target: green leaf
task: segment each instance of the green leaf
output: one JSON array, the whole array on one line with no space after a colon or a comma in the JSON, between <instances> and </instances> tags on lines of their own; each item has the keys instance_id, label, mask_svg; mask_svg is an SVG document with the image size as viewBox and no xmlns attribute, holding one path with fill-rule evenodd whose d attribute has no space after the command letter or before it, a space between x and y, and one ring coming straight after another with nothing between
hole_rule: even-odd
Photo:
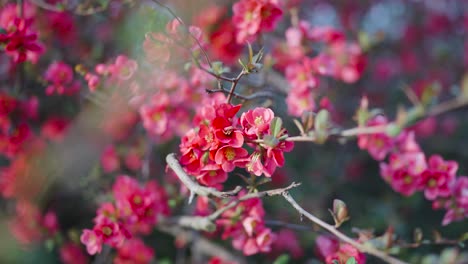
<instances>
[{"instance_id":1,"label":"green leaf","mask_svg":"<svg viewBox=\"0 0 468 264\"><path fill-rule=\"evenodd\" d=\"M465 74L463 77L462 81L461 82L461 96L464 98L468 98L468 74Z\"/></svg>"},{"instance_id":2,"label":"green leaf","mask_svg":"<svg viewBox=\"0 0 468 264\"><path fill-rule=\"evenodd\" d=\"M358 263L354 257L349 258L346 262L346 264L358 264Z\"/></svg>"},{"instance_id":3,"label":"green leaf","mask_svg":"<svg viewBox=\"0 0 468 264\"><path fill-rule=\"evenodd\" d=\"M270 127L270 131L272 131L272 135L275 137L278 137L281 131L282 127L282 119L279 117L275 117L271 120Z\"/></svg>"},{"instance_id":4,"label":"green leaf","mask_svg":"<svg viewBox=\"0 0 468 264\"><path fill-rule=\"evenodd\" d=\"M263 46L258 53L254 56L253 55L252 62L253 63L259 63L263 56L264 52Z\"/></svg>"},{"instance_id":5,"label":"green leaf","mask_svg":"<svg viewBox=\"0 0 468 264\"><path fill-rule=\"evenodd\" d=\"M330 121L329 113L327 110L323 109L319 111L319 112L316 116L314 126L315 130L316 142L320 144L324 143L327 140L328 136L328 129Z\"/></svg>"},{"instance_id":6,"label":"green leaf","mask_svg":"<svg viewBox=\"0 0 468 264\"><path fill-rule=\"evenodd\" d=\"M273 263L274 264L286 264L288 263L290 258L288 254L284 254L282 255L277 258L276 259Z\"/></svg>"},{"instance_id":7,"label":"green leaf","mask_svg":"<svg viewBox=\"0 0 468 264\"><path fill-rule=\"evenodd\" d=\"M278 138L276 136L272 135L265 135L263 138L263 143L269 147L273 148L277 146L280 142Z\"/></svg>"},{"instance_id":8,"label":"green leaf","mask_svg":"<svg viewBox=\"0 0 468 264\"><path fill-rule=\"evenodd\" d=\"M322 131L327 129L328 128L330 119L328 110L323 109L319 111L315 119L315 129L318 130Z\"/></svg>"},{"instance_id":9,"label":"green leaf","mask_svg":"<svg viewBox=\"0 0 468 264\"><path fill-rule=\"evenodd\" d=\"M468 239L468 232L464 232L466 233L462 234L459 240L459 241L464 242L462 241L467 241Z\"/></svg>"}]
</instances>

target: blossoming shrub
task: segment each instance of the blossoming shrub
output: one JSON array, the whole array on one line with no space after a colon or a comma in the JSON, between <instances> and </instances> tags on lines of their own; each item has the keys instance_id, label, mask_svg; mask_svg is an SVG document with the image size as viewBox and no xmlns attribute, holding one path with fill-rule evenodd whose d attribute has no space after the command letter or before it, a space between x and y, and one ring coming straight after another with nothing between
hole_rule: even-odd
<instances>
[{"instance_id":1,"label":"blossoming shrub","mask_svg":"<svg viewBox=\"0 0 468 264\"><path fill-rule=\"evenodd\" d=\"M468 81L467 5L459 1L363 1L237 0L222 4L217 1L156 1L80 1L1 1L0 14L0 185L2 215L0 239L0 262L80 263L331 263L468 263L468 254L462 250L467 238L468 182L466 160Z\"/></svg>"}]
</instances>

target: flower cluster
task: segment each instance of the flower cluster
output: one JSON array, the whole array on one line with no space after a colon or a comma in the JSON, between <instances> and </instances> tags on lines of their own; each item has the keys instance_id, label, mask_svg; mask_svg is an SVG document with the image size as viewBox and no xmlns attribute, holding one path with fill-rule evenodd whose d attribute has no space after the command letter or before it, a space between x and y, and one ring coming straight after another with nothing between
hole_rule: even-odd
<instances>
[{"instance_id":1,"label":"flower cluster","mask_svg":"<svg viewBox=\"0 0 468 264\"><path fill-rule=\"evenodd\" d=\"M222 235L222 239L233 238L232 243L233 247L241 251L246 255L252 255L262 252L266 253L271 251L271 247L276 238L276 236L270 229L265 226L264 219L265 212L263 208L262 201L258 198L254 198L242 202L234 208L228 210L222 214L221 218L216 221L216 224L223 229ZM243 195L244 193L239 194Z\"/></svg>"},{"instance_id":2,"label":"flower cluster","mask_svg":"<svg viewBox=\"0 0 468 264\"><path fill-rule=\"evenodd\" d=\"M140 146L136 145L130 146L129 147L123 146L119 146L119 150L113 145L109 145L105 147L103 152L101 156L101 165L104 172L109 173L115 172L120 170L123 165L127 168L132 171L136 171L140 169L142 165L142 158L143 154Z\"/></svg>"},{"instance_id":3,"label":"flower cluster","mask_svg":"<svg viewBox=\"0 0 468 264\"><path fill-rule=\"evenodd\" d=\"M82 70L84 77L88 84L90 91L93 92L100 86L108 87L115 86L120 86L127 85L131 87L137 85L132 78L134 77L138 69L138 65L136 61L131 59L124 55L118 55L113 63L105 64L99 64L95 66L95 73Z\"/></svg>"},{"instance_id":4,"label":"flower cluster","mask_svg":"<svg viewBox=\"0 0 468 264\"><path fill-rule=\"evenodd\" d=\"M289 114L295 116L299 116L306 111L313 111L315 107L314 99L318 93L319 81L319 76L328 76L349 83L356 82L361 76L365 66L365 59L361 50L358 44L353 42L347 42L344 34L336 29L329 27L312 27L305 21L300 21L297 25L290 28L286 31L286 43L277 45L273 54L278 61L277 67L285 72L286 79L291 87L286 100ZM324 43L324 48L317 54L309 55L312 45L318 42Z\"/></svg>"},{"instance_id":5,"label":"flower cluster","mask_svg":"<svg viewBox=\"0 0 468 264\"><path fill-rule=\"evenodd\" d=\"M37 63L39 56L43 53L45 49L38 39L38 34L33 27L33 23L34 9L29 5L25 5L25 17L19 17L16 4L9 4L0 11L0 26L6 33L0 33L0 44L5 45L5 53L13 58L13 62L16 64L28 61L33 63Z\"/></svg>"},{"instance_id":6,"label":"flower cluster","mask_svg":"<svg viewBox=\"0 0 468 264\"><path fill-rule=\"evenodd\" d=\"M247 41L253 42L259 34L263 32L268 32L273 30L281 17L282 13L283 13L276 0L243 0L236 2L233 6L233 16L232 21L237 29L236 39L238 43L244 43Z\"/></svg>"},{"instance_id":7,"label":"flower cluster","mask_svg":"<svg viewBox=\"0 0 468 264\"><path fill-rule=\"evenodd\" d=\"M227 180L227 173L232 171L237 167L245 168L248 172L258 176L264 175L270 178L276 168L284 165L284 153L292 150L293 142L280 141L281 137L287 136L285 130L280 127L271 128L271 123L275 120L273 110L266 108L256 108L243 113L240 119L235 116L242 106L215 102L214 104L203 106L197 114L195 118L196 127L188 131L180 143L181 156L180 161L188 173L195 176L200 183L209 186L214 186ZM245 146L249 146L255 150L250 155Z\"/></svg>"},{"instance_id":8,"label":"flower cluster","mask_svg":"<svg viewBox=\"0 0 468 264\"><path fill-rule=\"evenodd\" d=\"M18 241L25 245L42 240L44 237L51 238L58 232L58 223L56 215L53 211L49 211L44 214L42 214L37 206L28 201L18 201L16 204L16 217L10 221L9 225L13 234Z\"/></svg>"},{"instance_id":9,"label":"flower cluster","mask_svg":"<svg viewBox=\"0 0 468 264\"><path fill-rule=\"evenodd\" d=\"M73 81L73 71L72 67L61 61L56 61L49 65L48 69L45 73L44 78L49 84L46 89L46 94L51 95L55 93L59 95L73 95L80 90L80 86L78 81Z\"/></svg>"},{"instance_id":10,"label":"flower cluster","mask_svg":"<svg viewBox=\"0 0 468 264\"><path fill-rule=\"evenodd\" d=\"M166 29L164 33L156 32L158 33L152 32L146 34L143 46L148 61L160 67L164 68L169 61L175 57L191 57L187 53L187 49L190 51L194 51L200 48L198 44L203 45L201 29L195 26L189 26L187 33L183 25L181 25L180 20L175 18L166 25ZM190 43L189 47L186 43Z\"/></svg>"},{"instance_id":11,"label":"flower cluster","mask_svg":"<svg viewBox=\"0 0 468 264\"><path fill-rule=\"evenodd\" d=\"M165 191L155 181L151 181L142 187L134 178L124 175L118 177L112 188L115 201L114 203L103 203L97 211L97 215L94 220L95 225L92 230L88 229L83 230L81 237L81 242L86 245L88 253L92 255L100 252L103 244L107 244L118 249L124 259L129 257L128 253L138 253L128 248L141 247L140 243L134 241L126 244L131 237L136 234L148 234L157 222L160 215L167 215L169 212ZM153 255L148 252L142 255L148 256Z\"/></svg>"},{"instance_id":12,"label":"flower cluster","mask_svg":"<svg viewBox=\"0 0 468 264\"><path fill-rule=\"evenodd\" d=\"M455 177L459 166L455 161L450 161L444 160L440 155L433 155L427 158L414 138L414 132L409 130L404 130L397 137L392 137L385 132L379 133L358 135L358 144L360 148L368 150L372 157L379 161L383 161L388 155L388 163L381 162L380 167L381 176L388 182L395 191L407 196L411 195L418 191L424 192L425 198L433 202L433 208L444 208L448 210L442 224L447 224L455 220L460 220L468 215L468 211L465 203L457 202L467 200L467 193L462 191L463 187L464 177ZM383 126L390 124L384 116L377 116L367 122L368 127Z\"/></svg>"}]
</instances>

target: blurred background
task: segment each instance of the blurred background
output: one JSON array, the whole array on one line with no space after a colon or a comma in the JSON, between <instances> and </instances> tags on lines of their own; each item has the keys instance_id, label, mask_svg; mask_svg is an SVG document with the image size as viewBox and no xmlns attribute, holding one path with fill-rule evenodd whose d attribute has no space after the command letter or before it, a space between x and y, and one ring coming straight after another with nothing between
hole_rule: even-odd
<instances>
[{"instance_id":1,"label":"blurred background","mask_svg":"<svg viewBox=\"0 0 468 264\"><path fill-rule=\"evenodd\" d=\"M186 105L173 105L174 109L184 109L184 114L172 116L178 124L169 132L156 135L149 133L142 124L142 118L130 101L135 99L133 87L156 94L172 83L168 70L187 77L189 88L177 88L181 95L190 94L190 98L210 96L204 90L217 87L213 80L195 86L187 69L187 57L177 57L178 49L173 49L167 68L150 61L143 45L149 33L163 32L173 15L153 1L112 0L88 1L0 1L0 29L11 16L18 16L18 4L22 4L22 15L33 19L34 29L44 50L23 63L16 62L9 53L0 53L0 107L2 134L0 138L1 158L0 189L2 196L0 203L0 263L63 263L63 246L69 240L85 252L78 240L82 229L91 227L98 205L110 199L109 193L117 175L128 174L142 181L155 178L166 190L173 215L189 212L194 208L186 205L186 194L180 192L177 179L166 173L165 155L178 151L181 136L190 128L194 111L202 101L195 99ZM331 26L344 33L346 39L360 45L365 62L360 78L352 83L333 78L322 77L314 100L331 113L333 124L341 128L356 127L354 116L363 95L367 96L371 108L377 108L391 120L396 118L398 108L413 106L405 91L410 90L419 97L426 96L433 104L459 96L468 85L467 67L468 63L468 2L461 0L410 0L344 1L287 0L282 5L295 7L286 10L274 31L264 35L252 45L255 50L265 47L264 61L275 61L276 52L286 45L285 32L291 25L293 17L306 21L313 27ZM355 140L330 140L324 144L297 143L293 152L285 154L286 165L278 170L264 189L279 188L293 182L301 182L302 186L291 192L302 206L324 220L333 222L329 211L335 198L346 202L351 218L341 229L349 235L357 229L373 229L376 235L384 234L391 226L401 239L413 241L414 230L419 228L426 238L441 237L456 241L468 231L466 221L454 222L447 226L441 226L445 211L432 210L432 204L420 192L408 197L395 192L380 176L379 165L367 152L359 149ZM236 58L247 58L247 47L236 43L231 22L233 1L194 1L174 0L164 2L188 25L197 25L202 29L208 54L213 61L222 61L231 68L233 76L240 68ZM468 166L468 109L460 109L422 120L411 128L425 155L439 154L445 159L459 162L458 175L467 175ZM288 222L312 227L310 231L292 230L300 243L300 252L292 253L284 249L246 258L253 263L272 263L278 255L287 254L290 263L320 263L315 250L315 238L323 232L305 221L280 197L264 199L267 220ZM290 134L299 135L285 100L289 91L282 66L266 64L266 69L281 77L281 82L263 84L264 73L252 75L240 82L238 91L246 94L263 90L274 93L273 98L249 101L244 108L263 105L270 106L285 122ZM193 249L183 237L156 230L144 239L156 252L154 263L189 263ZM95 66L101 63L111 64L122 54L138 62L138 75L130 82L101 80L101 87L95 92L90 91L90 79L85 75L95 71ZM400 249L400 256L412 263L468 263L440 260L440 254L459 259L467 251L457 243L440 245L425 245L412 249ZM46 73L54 61L62 61L72 69L72 81L68 82L66 92L49 94L45 91L51 82ZM86 258L85 263L112 263L112 252L104 256ZM215 236L208 238L237 254L228 242ZM243 183L241 177L231 176L225 188ZM311 43L311 54L318 53L325 48L323 44ZM381 263L369 256L368 263ZM272 229L279 232L283 227L274 225Z\"/></svg>"}]
</instances>

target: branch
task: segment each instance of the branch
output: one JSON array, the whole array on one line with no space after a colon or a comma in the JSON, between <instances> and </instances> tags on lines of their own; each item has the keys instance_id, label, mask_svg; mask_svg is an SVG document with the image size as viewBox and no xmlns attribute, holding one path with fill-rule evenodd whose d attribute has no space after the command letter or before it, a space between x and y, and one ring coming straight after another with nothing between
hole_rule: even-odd
<instances>
[{"instance_id":1,"label":"branch","mask_svg":"<svg viewBox=\"0 0 468 264\"><path fill-rule=\"evenodd\" d=\"M234 97L245 101L254 100L260 98L273 98L274 96L271 92L267 91L262 91L260 92L254 93L246 96L233 92L232 95ZM206 92L209 93L213 93L220 92L225 94L229 94L231 92L230 91L220 88L218 89L206 89Z\"/></svg>"},{"instance_id":2,"label":"branch","mask_svg":"<svg viewBox=\"0 0 468 264\"><path fill-rule=\"evenodd\" d=\"M237 195L242 189L242 187L238 186L232 191L222 192L214 188L210 187L205 187L200 185L191 178L185 171L180 164L176 157L176 154L172 153L166 156L166 161L169 166L175 173L184 185L190 190L190 194L189 203L191 203L193 199L195 194L202 196L212 196L220 198L223 198Z\"/></svg>"},{"instance_id":3,"label":"branch","mask_svg":"<svg viewBox=\"0 0 468 264\"><path fill-rule=\"evenodd\" d=\"M369 134L386 133L389 127L399 125L394 122L392 122L384 125L357 127L344 130L336 132L331 131L329 135L334 136L341 138L354 137L360 135ZM456 98L441 103L427 110L419 119L422 119L426 117L431 117L439 115L468 105L468 98ZM293 136L285 139L286 141L305 142L315 142L316 138L313 136ZM407 125L402 125L402 129L406 128Z\"/></svg>"},{"instance_id":4,"label":"branch","mask_svg":"<svg viewBox=\"0 0 468 264\"><path fill-rule=\"evenodd\" d=\"M207 216L182 216L174 218L168 219L167 222L178 225L182 227L190 228L196 230L200 230L210 232L216 231L216 226L213 222L217 219L226 211L233 208L243 201L255 198L260 198L266 196L271 196L280 195L285 192L300 185L300 183L294 183L294 182L287 187L276 189L263 191L259 192L249 193L235 200L231 201L225 206L220 208L211 214Z\"/></svg>"},{"instance_id":5,"label":"branch","mask_svg":"<svg viewBox=\"0 0 468 264\"><path fill-rule=\"evenodd\" d=\"M189 231L184 230L178 226L170 225L158 225L157 229L162 232L174 236L180 236L184 238L188 243L193 243L196 247L196 249L208 256L216 256L221 258L224 260L241 264L248 263L242 256L235 255L224 248L218 245L203 237L194 235L194 233Z\"/></svg>"},{"instance_id":6,"label":"branch","mask_svg":"<svg viewBox=\"0 0 468 264\"><path fill-rule=\"evenodd\" d=\"M344 242L350 244L361 252L369 254L374 256L391 264L406 264L406 262L402 261L391 256L369 245L362 244L354 240L346 235L342 233L333 226L325 222L308 212L299 205L286 190L282 195L301 215L306 216L310 220L331 233Z\"/></svg>"},{"instance_id":7,"label":"branch","mask_svg":"<svg viewBox=\"0 0 468 264\"><path fill-rule=\"evenodd\" d=\"M151 0L155 3L165 9L182 25L183 25L187 32L195 41L199 47L203 54L210 68L212 67L212 63L206 51L201 44L197 37L193 35L188 27L170 8L159 1L157 0Z\"/></svg>"},{"instance_id":8,"label":"branch","mask_svg":"<svg viewBox=\"0 0 468 264\"><path fill-rule=\"evenodd\" d=\"M243 76L247 74L243 69L233 81L231 84L230 90L228 94L227 101L227 103L230 103L231 100L235 91L235 87L236 88L239 81Z\"/></svg>"},{"instance_id":9,"label":"branch","mask_svg":"<svg viewBox=\"0 0 468 264\"><path fill-rule=\"evenodd\" d=\"M258 192L249 193L243 196L238 199L233 201L224 207L221 208L216 211L207 217L210 218L208 219L214 220L221 216L224 212L238 205L240 202L255 198L260 198L266 196L271 196L280 195L285 192L286 192L291 189L301 185L301 183L296 183L294 182L288 186L284 188L282 188L270 190Z\"/></svg>"}]
</instances>

